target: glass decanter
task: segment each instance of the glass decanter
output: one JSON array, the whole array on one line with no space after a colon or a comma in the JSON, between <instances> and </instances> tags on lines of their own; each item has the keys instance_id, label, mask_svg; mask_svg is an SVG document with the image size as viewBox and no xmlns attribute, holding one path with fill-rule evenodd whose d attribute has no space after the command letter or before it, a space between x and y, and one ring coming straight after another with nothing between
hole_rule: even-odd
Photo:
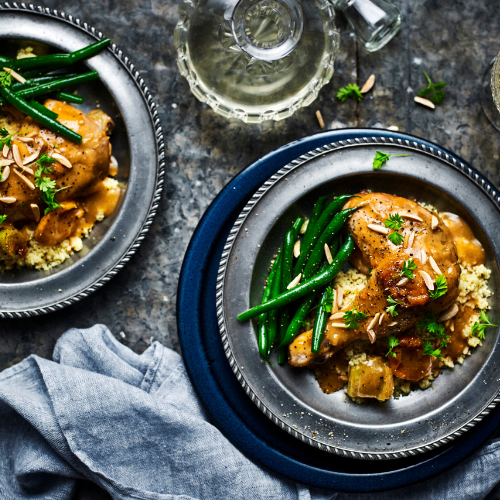
<instances>
[{"instance_id":1,"label":"glass decanter","mask_svg":"<svg viewBox=\"0 0 500 500\"><path fill-rule=\"evenodd\" d=\"M181 73L188 81L192 92L199 100L208 104L218 113L229 118L236 117L248 123L257 123L267 120L279 120L290 116L300 107L309 105L317 96L319 91L332 77L335 57L338 53L339 35L335 27L333 6L329 0L194 0L184 0L179 8L180 18L175 30L174 40L178 56L177 62Z\"/></svg>"}]
</instances>

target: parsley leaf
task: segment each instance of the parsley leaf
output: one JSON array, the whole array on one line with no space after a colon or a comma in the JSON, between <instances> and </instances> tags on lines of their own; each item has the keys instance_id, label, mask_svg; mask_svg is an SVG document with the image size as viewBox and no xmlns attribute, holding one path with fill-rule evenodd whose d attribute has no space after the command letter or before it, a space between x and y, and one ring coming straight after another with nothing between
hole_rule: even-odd
<instances>
[{"instance_id":1,"label":"parsley leaf","mask_svg":"<svg viewBox=\"0 0 500 500\"><path fill-rule=\"evenodd\" d=\"M407 157L411 155L407 154L387 154L380 151L376 151L376 153L375 157L373 161L373 170L379 170L383 165L383 164L387 162L391 156L396 156Z\"/></svg>"},{"instance_id":2,"label":"parsley leaf","mask_svg":"<svg viewBox=\"0 0 500 500\"><path fill-rule=\"evenodd\" d=\"M42 156L37 159L35 163L36 163L38 167L42 169L43 173L51 173L52 171L50 164L56 162L57 160L51 157L46 154L43 154Z\"/></svg>"},{"instance_id":3,"label":"parsley leaf","mask_svg":"<svg viewBox=\"0 0 500 500\"><path fill-rule=\"evenodd\" d=\"M0 215L0 224L1 224L6 220L7 216L8 215Z\"/></svg>"},{"instance_id":4,"label":"parsley leaf","mask_svg":"<svg viewBox=\"0 0 500 500\"><path fill-rule=\"evenodd\" d=\"M356 84L349 84L345 87L340 88L337 94L337 98L342 102L344 102L350 97L355 100L359 101L363 99L363 94L361 94L359 86Z\"/></svg>"},{"instance_id":5,"label":"parsley leaf","mask_svg":"<svg viewBox=\"0 0 500 500\"><path fill-rule=\"evenodd\" d=\"M398 311L397 313L396 308L398 305L402 305L402 303L400 303L393 299L391 295L389 295L387 299L388 304L391 304L386 308L386 312L387 312L393 317L398 315Z\"/></svg>"},{"instance_id":6,"label":"parsley leaf","mask_svg":"<svg viewBox=\"0 0 500 500\"><path fill-rule=\"evenodd\" d=\"M423 355L428 355L440 358L443 357L439 348L438 349L434 349L431 342L427 340L428 341L424 341L424 344Z\"/></svg>"},{"instance_id":7,"label":"parsley leaf","mask_svg":"<svg viewBox=\"0 0 500 500\"><path fill-rule=\"evenodd\" d=\"M384 226L393 229L397 231L398 230L402 227L403 221L403 220L399 214L400 213L396 213L394 214L390 214L388 219L384 219Z\"/></svg>"},{"instance_id":8,"label":"parsley leaf","mask_svg":"<svg viewBox=\"0 0 500 500\"><path fill-rule=\"evenodd\" d=\"M10 72L4 71L0 71L0 85L4 87L10 87L12 84L12 77Z\"/></svg>"},{"instance_id":9,"label":"parsley leaf","mask_svg":"<svg viewBox=\"0 0 500 500\"><path fill-rule=\"evenodd\" d=\"M394 232L388 235L388 239L396 246L400 244L404 241L404 236L397 232Z\"/></svg>"},{"instance_id":10,"label":"parsley leaf","mask_svg":"<svg viewBox=\"0 0 500 500\"><path fill-rule=\"evenodd\" d=\"M393 348L399 345L399 340L394 336L389 336L388 338L389 350L386 354L386 356L389 356L396 357L396 353L394 351L393 353Z\"/></svg>"},{"instance_id":11,"label":"parsley leaf","mask_svg":"<svg viewBox=\"0 0 500 500\"><path fill-rule=\"evenodd\" d=\"M425 317L417 323L417 327L419 330L426 331L430 334L431 338L441 339L440 347L447 347L447 341L445 340L451 336L445 334L445 326L442 324L437 322L437 316L429 312Z\"/></svg>"},{"instance_id":12,"label":"parsley leaf","mask_svg":"<svg viewBox=\"0 0 500 500\"><path fill-rule=\"evenodd\" d=\"M395 276L403 276L412 279L414 278L414 274L412 271L416 269L416 265L414 261L414 259L409 259L405 261L404 261L401 272L397 275Z\"/></svg>"},{"instance_id":13,"label":"parsley leaf","mask_svg":"<svg viewBox=\"0 0 500 500\"><path fill-rule=\"evenodd\" d=\"M9 133L6 128L0 128L0 149L2 149L6 144L10 149L12 146L12 141L13 137L18 134L9 134Z\"/></svg>"},{"instance_id":14,"label":"parsley leaf","mask_svg":"<svg viewBox=\"0 0 500 500\"><path fill-rule=\"evenodd\" d=\"M333 307L334 290L330 287L325 288L325 295L324 293L323 299L320 305L324 310L324 311L328 313L332 311Z\"/></svg>"},{"instance_id":15,"label":"parsley leaf","mask_svg":"<svg viewBox=\"0 0 500 500\"><path fill-rule=\"evenodd\" d=\"M499 325L492 324L489 319L485 311L481 311L480 318L480 322L474 322L472 329L472 334L480 339L485 339L485 334L484 332L487 327L496 327Z\"/></svg>"},{"instance_id":16,"label":"parsley leaf","mask_svg":"<svg viewBox=\"0 0 500 500\"><path fill-rule=\"evenodd\" d=\"M447 84L443 82L438 82L434 84L429 77L425 71L424 74L428 81L429 85L417 94L421 97L426 97L435 104L441 104L445 97L445 91L441 89L443 89Z\"/></svg>"},{"instance_id":17,"label":"parsley leaf","mask_svg":"<svg viewBox=\"0 0 500 500\"><path fill-rule=\"evenodd\" d=\"M434 300L446 294L447 290L448 290L446 277L443 275L437 275L435 281L435 286L436 286L435 290L431 291L430 290L430 294L431 300Z\"/></svg>"},{"instance_id":18,"label":"parsley leaf","mask_svg":"<svg viewBox=\"0 0 500 500\"><path fill-rule=\"evenodd\" d=\"M359 311L355 307L353 309L344 313L343 318L345 324L346 324L347 328L352 329L359 328L360 326L357 320L364 320L369 316Z\"/></svg>"},{"instance_id":19,"label":"parsley leaf","mask_svg":"<svg viewBox=\"0 0 500 500\"><path fill-rule=\"evenodd\" d=\"M48 174L52 172L50 165L50 163L55 162L55 159L44 154L35 162L38 167L35 173L35 185L40 189L43 202L47 205L44 214L54 210L60 207L60 204L55 200L55 196L59 191L70 188L72 186L67 186L56 190L56 182L48 177L44 176L44 174Z\"/></svg>"}]
</instances>

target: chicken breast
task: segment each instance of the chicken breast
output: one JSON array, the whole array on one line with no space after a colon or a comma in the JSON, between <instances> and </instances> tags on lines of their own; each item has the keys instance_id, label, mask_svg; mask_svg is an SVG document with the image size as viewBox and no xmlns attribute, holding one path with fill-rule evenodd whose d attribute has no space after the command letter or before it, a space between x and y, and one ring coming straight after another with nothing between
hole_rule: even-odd
<instances>
[{"instance_id":1,"label":"chicken breast","mask_svg":"<svg viewBox=\"0 0 500 500\"><path fill-rule=\"evenodd\" d=\"M428 313L439 313L451 305L457 297L460 272L456 249L449 230L439 217L411 200L383 193L370 193L350 200L344 208L362 205L351 217L347 226L356 243L358 251L353 257L354 265L361 270L371 269L371 275L366 286L355 299L349 310L355 309L367 315L366 319L358 320L359 328L345 328L342 319L329 320L318 354L311 353L312 330L299 335L290 346L289 361L292 366L303 366L323 362L338 351L357 339L370 339L373 343L376 338L402 332L412 327ZM403 221L398 233L405 234L405 240L397 246L387 238L392 231L384 227L384 221L394 214L399 214ZM445 294L432 301L429 286L435 286L435 280L438 275L446 277L447 289ZM405 279L401 274L404 263L411 259L415 265L412 279ZM400 304L397 308L397 316L391 316L387 311L389 295Z\"/></svg>"}]
</instances>

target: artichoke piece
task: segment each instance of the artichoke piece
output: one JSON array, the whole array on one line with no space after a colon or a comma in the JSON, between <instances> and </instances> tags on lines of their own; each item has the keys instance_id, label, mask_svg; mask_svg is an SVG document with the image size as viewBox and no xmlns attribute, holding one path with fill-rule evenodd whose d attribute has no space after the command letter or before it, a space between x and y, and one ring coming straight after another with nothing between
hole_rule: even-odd
<instances>
[{"instance_id":1,"label":"artichoke piece","mask_svg":"<svg viewBox=\"0 0 500 500\"><path fill-rule=\"evenodd\" d=\"M25 234L15 228L9 229L0 229L0 257L6 258L7 257L13 257L17 256L24 258L26 254L28 238Z\"/></svg>"},{"instance_id":2,"label":"artichoke piece","mask_svg":"<svg viewBox=\"0 0 500 500\"><path fill-rule=\"evenodd\" d=\"M392 396L394 389L394 385L393 374L388 363L379 356L373 357L368 357L363 361L358 362L356 365L349 367L349 374L348 387L346 393L352 398L356 397L367 398L375 398L383 402Z\"/></svg>"}]
</instances>

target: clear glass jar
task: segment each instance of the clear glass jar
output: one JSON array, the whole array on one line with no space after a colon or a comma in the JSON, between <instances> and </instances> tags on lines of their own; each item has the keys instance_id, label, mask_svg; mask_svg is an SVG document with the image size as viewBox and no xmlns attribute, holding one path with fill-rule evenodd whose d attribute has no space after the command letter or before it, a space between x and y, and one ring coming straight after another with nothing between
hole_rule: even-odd
<instances>
[{"instance_id":1,"label":"clear glass jar","mask_svg":"<svg viewBox=\"0 0 500 500\"><path fill-rule=\"evenodd\" d=\"M175 29L174 40L178 56L177 62L180 72L188 81L192 92L199 100L208 104L218 113L229 118L238 118L249 123L257 123L267 120L280 120L290 116L300 107L309 105L317 96L319 91L333 76L334 60L338 52L339 36L334 23L334 8L329 0L241 0L237 2L229 0L184 0L179 9L180 19Z\"/></svg>"}]
</instances>

